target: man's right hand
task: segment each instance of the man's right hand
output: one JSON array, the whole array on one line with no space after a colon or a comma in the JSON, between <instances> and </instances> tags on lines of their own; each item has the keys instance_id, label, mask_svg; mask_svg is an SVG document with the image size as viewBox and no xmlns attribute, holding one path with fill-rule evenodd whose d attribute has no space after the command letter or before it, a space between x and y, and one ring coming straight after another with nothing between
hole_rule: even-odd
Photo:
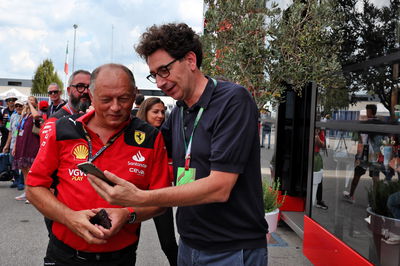
<instances>
[{"instance_id":1,"label":"man's right hand","mask_svg":"<svg viewBox=\"0 0 400 266\"><path fill-rule=\"evenodd\" d=\"M90 223L89 219L97 213L91 210L83 210L81 211L72 211L65 215L65 220L64 224L72 231L77 235L84 239L87 243L92 244L104 244L107 242L104 238L104 234L99 228L94 225Z\"/></svg>"}]
</instances>

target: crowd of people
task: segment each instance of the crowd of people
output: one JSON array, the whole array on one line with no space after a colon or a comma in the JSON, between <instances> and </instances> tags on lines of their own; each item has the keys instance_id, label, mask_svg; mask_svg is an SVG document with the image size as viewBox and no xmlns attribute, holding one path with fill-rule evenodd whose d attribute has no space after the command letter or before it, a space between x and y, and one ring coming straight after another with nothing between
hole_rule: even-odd
<instances>
[{"instance_id":1,"label":"crowd of people","mask_svg":"<svg viewBox=\"0 0 400 266\"><path fill-rule=\"evenodd\" d=\"M2 130L3 152L10 153L15 177L11 186L27 192L16 198L33 204L44 216L50 237L43 265L134 265L142 220L154 219L161 247L171 265L206 265L213 264L267 265L266 236L268 226L264 218L260 163L260 140L258 132L259 111L250 93L240 85L206 76L201 72L202 52L199 36L185 24L167 24L151 27L142 36L135 50L149 65L150 75L146 78L177 101L177 105L166 120L166 105L157 97L145 98L138 93L133 73L121 64L105 64L90 72L83 70L76 71L70 76L67 86L68 100L61 99L61 90L55 82L48 86L49 102L39 102L31 96L26 103L15 97L6 98L7 106L2 112ZM79 164L88 162L101 169L108 183L91 174L82 171ZM176 221L180 237L178 246L175 237L173 206L178 206Z\"/></svg>"}]
</instances>

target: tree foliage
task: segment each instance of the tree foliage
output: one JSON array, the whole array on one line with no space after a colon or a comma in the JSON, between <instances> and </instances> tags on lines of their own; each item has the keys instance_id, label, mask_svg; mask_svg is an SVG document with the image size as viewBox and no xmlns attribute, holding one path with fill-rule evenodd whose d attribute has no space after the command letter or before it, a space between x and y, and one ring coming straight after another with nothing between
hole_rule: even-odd
<instances>
[{"instance_id":1,"label":"tree foliage","mask_svg":"<svg viewBox=\"0 0 400 266\"><path fill-rule=\"evenodd\" d=\"M60 89L64 88L63 87L63 84L57 73L54 69L53 62L49 59L45 59L38 67L35 73L32 86L31 92L34 94L38 93L41 94L47 94L47 89L48 85L54 82L58 84Z\"/></svg>"},{"instance_id":2,"label":"tree foliage","mask_svg":"<svg viewBox=\"0 0 400 266\"><path fill-rule=\"evenodd\" d=\"M289 88L300 94L303 88L311 81L316 83L322 93L323 98L322 101L330 101L327 92L332 89L343 87L344 80L341 74L341 66L338 58L340 50L341 36L335 33L340 32L339 28L341 19L341 14L337 13L331 1L321 1L313 0L305 1L295 0L291 6L270 22L269 28L271 53L266 67L270 78L270 82L268 90L274 94L278 94ZM330 103L333 106L348 104L348 98L347 94L340 94L341 98L343 102L338 101Z\"/></svg>"},{"instance_id":3,"label":"tree foliage","mask_svg":"<svg viewBox=\"0 0 400 266\"><path fill-rule=\"evenodd\" d=\"M263 101L260 101L262 95L259 92L266 90L267 86L265 67L269 51L266 45L266 40L267 30L265 22L267 17L270 17L278 11L275 5L270 9L266 8L266 1L254 0L204 0L208 8L205 14L204 33L202 39L204 55L203 70L206 74L214 76L221 76L231 81L239 83L249 89L253 94L260 105Z\"/></svg>"},{"instance_id":4,"label":"tree foliage","mask_svg":"<svg viewBox=\"0 0 400 266\"><path fill-rule=\"evenodd\" d=\"M398 0L391 0L389 6L385 6L379 9L368 0L362 0L362 8L358 9L356 7L357 0L335 0L338 12L345 14L345 19L342 25L342 31L345 37L342 46L342 52L340 58L341 63L345 66L350 65L389 54L399 49L398 33L399 27L398 16L400 4ZM365 92L378 95L382 104L390 111L392 105L391 100L392 92L398 81L393 79L393 67L389 64L384 65L372 66L367 68L345 73L347 89L352 93L361 92Z\"/></svg>"}]
</instances>

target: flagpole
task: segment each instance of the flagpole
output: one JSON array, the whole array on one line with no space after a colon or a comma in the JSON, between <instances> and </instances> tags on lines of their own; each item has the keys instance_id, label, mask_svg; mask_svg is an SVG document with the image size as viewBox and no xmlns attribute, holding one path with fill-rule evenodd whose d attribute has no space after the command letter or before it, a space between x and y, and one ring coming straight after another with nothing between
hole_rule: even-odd
<instances>
[{"instance_id":1,"label":"flagpole","mask_svg":"<svg viewBox=\"0 0 400 266\"><path fill-rule=\"evenodd\" d=\"M68 83L67 85L68 76L68 72L69 68L68 63L68 47L69 41L67 41L66 52L65 58L64 71L65 75L64 88L64 99L67 100L67 89Z\"/></svg>"},{"instance_id":2,"label":"flagpole","mask_svg":"<svg viewBox=\"0 0 400 266\"><path fill-rule=\"evenodd\" d=\"M75 24L73 25L74 31L74 40L73 55L72 69L72 73L73 73L75 69L74 70L75 64L75 55L76 39L76 30L78 26L79 25Z\"/></svg>"}]
</instances>

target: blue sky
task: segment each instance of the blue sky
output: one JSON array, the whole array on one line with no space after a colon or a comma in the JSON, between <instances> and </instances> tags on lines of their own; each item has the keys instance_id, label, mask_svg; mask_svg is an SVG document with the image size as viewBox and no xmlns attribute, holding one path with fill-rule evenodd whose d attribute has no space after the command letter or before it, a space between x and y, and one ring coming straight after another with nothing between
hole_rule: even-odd
<instances>
[{"instance_id":1,"label":"blue sky","mask_svg":"<svg viewBox=\"0 0 400 266\"><path fill-rule=\"evenodd\" d=\"M137 56L133 47L137 42L140 35L151 25L173 22L184 22L191 26L198 33L202 32L203 0L60 0L0 0L0 78L21 78L28 79L32 78L37 67L44 59L48 58L52 60L61 80L65 81L64 66L66 45L69 41L69 59L70 73L72 69L74 24L78 25L76 33L75 69L86 69L90 71L102 64L112 62L124 64L132 70L135 76L138 86L144 88L156 87L145 79L148 74L148 68L144 61ZM291 0L275 0L282 7L287 7ZM390 0L371 0L380 6Z\"/></svg>"}]
</instances>

